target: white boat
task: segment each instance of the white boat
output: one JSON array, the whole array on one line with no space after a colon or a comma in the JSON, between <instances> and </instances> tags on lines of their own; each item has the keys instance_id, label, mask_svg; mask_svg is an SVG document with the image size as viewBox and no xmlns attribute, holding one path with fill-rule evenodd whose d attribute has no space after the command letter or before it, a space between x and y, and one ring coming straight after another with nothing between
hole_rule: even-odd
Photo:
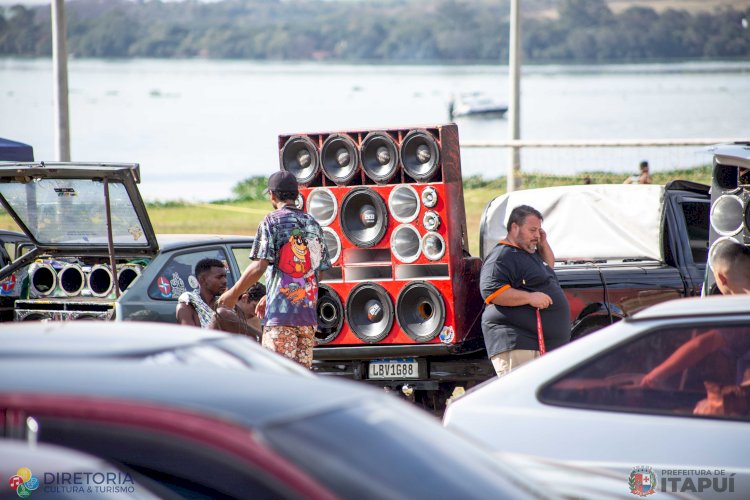
<instances>
[{"instance_id":1,"label":"white boat","mask_svg":"<svg viewBox=\"0 0 750 500\"><path fill-rule=\"evenodd\" d=\"M451 119L462 116L492 116L501 117L508 111L508 106L481 92L461 93L457 98L451 100L449 104L449 115Z\"/></svg>"}]
</instances>

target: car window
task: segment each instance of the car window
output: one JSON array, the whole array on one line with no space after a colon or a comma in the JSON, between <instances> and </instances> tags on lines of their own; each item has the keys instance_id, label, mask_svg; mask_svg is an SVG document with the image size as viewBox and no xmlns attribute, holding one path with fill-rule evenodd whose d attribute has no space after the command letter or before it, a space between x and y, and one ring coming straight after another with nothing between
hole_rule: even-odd
<instances>
[{"instance_id":1,"label":"car window","mask_svg":"<svg viewBox=\"0 0 750 500\"><path fill-rule=\"evenodd\" d=\"M710 204L706 201L683 201L681 205L686 224L689 243L694 263L699 266L705 266L707 260L710 222L709 221Z\"/></svg>"},{"instance_id":2,"label":"car window","mask_svg":"<svg viewBox=\"0 0 750 500\"><path fill-rule=\"evenodd\" d=\"M241 274L246 269L250 262L249 255L252 247L232 247L232 253L233 253L238 267Z\"/></svg>"},{"instance_id":3,"label":"car window","mask_svg":"<svg viewBox=\"0 0 750 500\"><path fill-rule=\"evenodd\" d=\"M149 297L156 300L176 300L184 292L198 290L198 282L194 274L195 265L201 260L205 258L217 259L225 263L227 270L227 287L233 286L234 280L228 264L227 255L221 247L192 252L185 252L170 257L149 286L148 291Z\"/></svg>"},{"instance_id":4,"label":"car window","mask_svg":"<svg viewBox=\"0 0 750 500\"><path fill-rule=\"evenodd\" d=\"M540 397L544 403L616 411L693 416L706 416L750 420L750 325L698 326L692 325L652 331L625 345L621 345L565 375L542 389Z\"/></svg>"}]
</instances>

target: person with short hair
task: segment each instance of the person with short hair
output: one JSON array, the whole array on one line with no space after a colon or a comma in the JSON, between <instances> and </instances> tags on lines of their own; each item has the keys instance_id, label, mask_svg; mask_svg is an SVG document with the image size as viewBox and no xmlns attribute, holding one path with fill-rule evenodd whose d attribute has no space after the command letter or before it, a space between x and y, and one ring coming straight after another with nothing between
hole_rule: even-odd
<instances>
[{"instance_id":1,"label":"person with short hair","mask_svg":"<svg viewBox=\"0 0 750 500\"><path fill-rule=\"evenodd\" d=\"M538 324L537 318L541 320L543 340L546 350L554 349L570 341L570 314L568 302L554 272L554 255L542 226L543 215L531 206L521 205L511 211L507 224L507 237L489 253L482 266L480 277L480 287L486 306L482 316L482 327L486 349L498 376L502 376L521 365L534 359L540 355Z\"/></svg>"},{"instance_id":2,"label":"person with short hair","mask_svg":"<svg viewBox=\"0 0 750 500\"><path fill-rule=\"evenodd\" d=\"M176 309L176 316L178 324L207 328L214 316L214 305L216 297L226 291L227 285L227 271L222 261L211 258L205 258L197 262L194 272L199 284L198 291L183 292L179 297Z\"/></svg>"},{"instance_id":3,"label":"person with short hair","mask_svg":"<svg viewBox=\"0 0 750 500\"><path fill-rule=\"evenodd\" d=\"M624 184L651 184L652 180L651 176L649 172L649 166L648 161L644 160L640 162L639 166L640 174L628 177L624 182Z\"/></svg>"},{"instance_id":4,"label":"person with short hair","mask_svg":"<svg viewBox=\"0 0 750 500\"><path fill-rule=\"evenodd\" d=\"M266 287L261 283L255 283L245 292L241 294L233 310L222 306L217 306L215 315L208 328L216 329L227 332L245 335L259 342L262 336L262 327L257 312L258 304L265 299Z\"/></svg>"},{"instance_id":5,"label":"person with short hair","mask_svg":"<svg viewBox=\"0 0 750 500\"><path fill-rule=\"evenodd\" d=\"M259 304L258 311L262 318L263 328L262 345L299 363L308 368L312 367L313 350L317 325L318 273L331 266L321 227L313 217L295 206L299 191L297 180L292 173L281 170L269 176L267 189L274 211L268 214L259 225L250 256L252 261L235 285L224 293L218 301L221 306L233 308L242 292L266 273L267 295Z\"/></svg>"}]
</instances>

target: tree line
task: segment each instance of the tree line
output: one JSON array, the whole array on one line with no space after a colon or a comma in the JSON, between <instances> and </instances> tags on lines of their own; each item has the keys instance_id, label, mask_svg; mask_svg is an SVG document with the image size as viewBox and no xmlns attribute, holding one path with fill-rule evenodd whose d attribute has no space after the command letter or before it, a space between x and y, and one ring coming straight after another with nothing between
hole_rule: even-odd
<instances>
[{"instance_id":1,"label":"tree line","mask_svg":"<svg viewBox=\"0 0 750 500\"><path fill-rule=\"evenodd\" d=\"M386 0L363 2L341 1L314 2L302 0L229 0L214 3L111 0L79 0L66 2L68 49L73 56L85 58L204 58L264 60L407 63L506 63L508 56L508 0ZM721 8L712 12L691 13L684 10L669 9L659 12L647 7L632 7L615 14L604 0L560 0L557 18L529 15L522 16L523 61L581 63L730 58L745 59L750 58L750 9ZM47 56L51 54L50 8L17 5L0 9L0 56Z\"/></svg>"}]
</instances>

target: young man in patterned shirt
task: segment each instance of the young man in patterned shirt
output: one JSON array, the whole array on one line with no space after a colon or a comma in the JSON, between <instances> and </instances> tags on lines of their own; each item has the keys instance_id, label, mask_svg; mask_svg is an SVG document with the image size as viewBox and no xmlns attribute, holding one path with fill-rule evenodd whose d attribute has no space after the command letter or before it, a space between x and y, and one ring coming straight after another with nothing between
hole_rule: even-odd
<instances>
[{"instance_id":1,"label":"young man in patterned shirt","mask_svg":"<svg viewBox=\"0 0 750 500\"><path fill-rule=\"evenodd\" d=\"M317 319L318 273L331 267L321 228L314 218L295 206L299 191L297 181L293 174L286 171L277 171L269 177L267 190L275 210L266 216L259 225L250 257L252 261L234 286L221 295L218 301L221 306L233 308L242 292L259 279L265 272L267 293L257 308L263 320L263 346L298 362L307 368L311 368Z\"/></svg>"}]
</instances>

